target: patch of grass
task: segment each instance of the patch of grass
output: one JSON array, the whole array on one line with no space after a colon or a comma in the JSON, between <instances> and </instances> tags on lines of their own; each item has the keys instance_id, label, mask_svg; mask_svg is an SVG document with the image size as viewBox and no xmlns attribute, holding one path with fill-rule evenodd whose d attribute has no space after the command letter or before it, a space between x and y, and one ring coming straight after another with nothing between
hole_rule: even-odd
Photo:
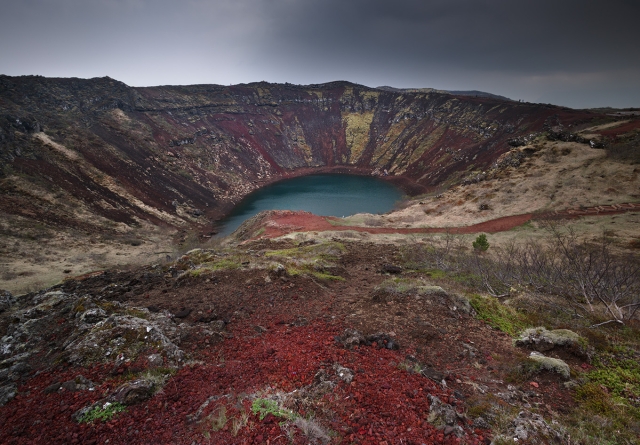
<instances>
[{"instance_id":1,"label":"patch of grass","mask_svg":"<svg viewBox=\"0 0 640 445\"><path fill-rule=\"evenodd\" d=\"M189 172L183 169L179 169L177 173L182 177L188 180L193 180L193 175Z\"/></svg>"},{"instance_id":2,"label":"patch of grass","mask_svg":"<svg viewBox=\"0 0 640 445\"><path fill-rule=\"evenodd\" d=\"M534 376L543 370L542 363L527 358L518 361L516 365L510 368L506 375L506 379L505 380L511 383L516 383L520 384L525 382L529 380Z\"/></svg>"},{"instance_id":3,"label":"patch of grass","mask_svg":"<svg viewBox=\"0 0 640 445\"><path fill-rule=\"evenodd\" d=\"M234 417L232 420L231 430L233 435L236 436L242 428L243 428L248 424L249 416L244 410L242 410L239 417Z\"/></svg>"},{"instance_id":4,"label":"patch of grass","mask_svg":"<svg viewBox=\"0 0 640 445\"><path fill-rule=\"evenodd\" d=\"M316 244L286 249L269 251L265 252L265 257L272 259L278 259L287 270L288 275L298 275L307 274L323 280L342 280L344 279L331 271L335 267L335 263L346 250L343 244L336 242L327 242L325 243Z\"/></svg>"},{"instance_id":5,"label":"patch of grass","mask_svg":"<svg viewBox=\"0 0 640 445\"><path fill-rule=\"evenodd\" d=\"M221 251L217 251L197 248L188 252L177 261L175 266L180 269L187 271L188 276L194 277L198 277L203 274L220 270L231 270L241 268L243 263L249 262L249 257L243 253L228 249Z\"/></svg>"},{"instance_id":6,"label":"patch of grass","mask_svg":"<svg viewBox=\"0 0 640 445\"><path fill-rule=\"evenodd\" d=\"M226 408L223 404L215 410L209 417L209 419L212 431L216 432L222 430L226 426L228 419L226 415Z\"/></svg>"},{"instance_id":7,"label":"patch of grass","mask_svg":"<svg viewBox=\"0 0 640 445\"><path fill-rule=\"evenodd\" d=\"M95 406L95 407L83 415L79 420L80 423L90 423L96 420L99 420L105 422L111 420L115 416L120 413L125 411L126 407L120 403L115 403L107 402L103 404Z\"/></svg>"},{"instance_id":8,"label":"patch of grass","mask_svg":"<svg viewBox=\"0 0 640 445\"><path fill-rule=\"evenodd\" d=\"M275 400L269 399L258 398L253 401L251 408L252 413L259 416L259 419L262 420L269 414L289 420L293 420L299 416L294 412L280 406Z\"/></svg>"},{"instance_id":9,"label":"patch of grass","mask_svg":"<svg viewBox=\"0 0 640 445\"><path fill-rule=\"evenodd\" d=\"M265 256L270 257L281 257L286 259L309 260L321 259L326 260L337 260L346 250L345 246L341 243L337 242L327 242L325 243L315 244L307 246L297 247L288 249L276 250L265 252Z\"/></svg>"},{"instance_id":10,"label":"patch of grass","mask_svg":"<svg viewBox=\"0 0 640 445\"><path fill-rule=\"evenodd\" d=\"M485 297L478 294L472 294L469 300L471 305L476 312L478 318L485 321L492 327L515 337L521 331L530 326L529 325L525 316L516 310L508 306L501 303L498 299L490 297Z\"/></svg>"},{"instance_id":11,"label":"patch of grass","mask_svg":"<svg viewBox=\"0 0 640 445\"><path fill-rule=\"evenodd\" d=\"M142 378L152 383L154 388L154 394L162 390L162 389L167 382L177 371L173 368L157 367L159 368L152 368L148 369L135 378Z\"/></svg>"},{"instance_id":12,"label":"patch of grass","mask_svg":"<svg viewBox=\"0 0 640 445\"><path fill-rule=\"evenodd\" d=\"M310 274L316 278L323 280L334 281L346 281L343 277L322 272L314 271L313 270Z\"/></svg>"},{"instance_id":13,"label":"patch of grass","mask_svg":"<svg viewBox=\"0 0 640 445\"><path fill-rule=\"evenodd\" d=\"M443 270L437 269L428 269L423 272L432 278L435 279L443 279L447 277L447 273Z\"/></svg>"},{"instance_id":14,"label":"patch of grass","mask_svg":"<svg viewBox=\"0 0 640 445\"><path fill-rule=\"evenodd\" d=\"M134 308L128 308L123 312L125 315L129 315L133 317L144 319L148 319L148 313Z\"/></svg>"},{"instance_id":15,"label":"patch of grass","mask_svg":"<svg viewBox=\"0 0 640 445\"><path fill-rule=\"evenodd\" d=\"M619 403L621 403L636 409L638 418L640 419L640 380L640 365L637 355L633 350L625 347L613 348L613 352L599 354L594 358L593 362L595 369L587 373L585 377L590 384L598 385L606 389L608 394Z\"/></svg>"},{"instance_id":16,"label":"patch of grass","mask_svg":"<svg viewBox=\"0 0 640 445\"><path fill-rule=\"evenodd\" d=\"M398 363L397 367L402 370L406 371L410 373L419 373L422 371L422 367L418 362L412 361L403 361L399 363Z\"/></svg>"},{"instance_id":17,"label":"patch of grass","mask_svg":"<svg viewBox=\"0 0 640 445\"><path fill-rule=\"evenodd\" d=\"M312 269L314 268L306 266L301 268L295 267L291 267L287 268L287 274L291 276L310 275L314 277L322 280L345 281L344 277L334 275L324 272Z\"/></svg>"},{"instance_id":18,"label":"patch of grass","mask_svg":"<svg viewBox=\"0 0 640 445\"><path fill-rule=\"evenodd\" d=\"M578 387L576 391L576 399L579 403L579 407L567 422L571 436L576 439L575 443L594 444L636 444L640 431L640 416L638 408L630 406L619 398L611 394L604 385L593 382L589 382Z\"/></svg>"}]
</instances>

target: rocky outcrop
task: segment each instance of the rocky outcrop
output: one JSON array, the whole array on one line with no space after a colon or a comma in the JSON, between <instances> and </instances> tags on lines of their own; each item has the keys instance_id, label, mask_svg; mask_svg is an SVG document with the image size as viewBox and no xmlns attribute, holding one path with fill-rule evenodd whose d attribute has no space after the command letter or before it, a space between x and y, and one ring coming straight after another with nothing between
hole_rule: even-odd
<instances>
[{"instance_id":1,"label":"rocky outcrop","mask_svg":"<svg viewBox=\"0 0 640 445\"><path fill-rule=\"evenodd\" d=\"M8 309L15 303L15 299L11 293L5 290L0 290L0 313L1 313Z\"/></svg>"},{"instance_id":2,"label":"rocky outcrop","mask_svg":"<svg viewBox=\"0 0 640 445\"><path fill-rule=\"evenodd\" d=\"M145 308L134 308L106 299L101 295L79 294L57 289L24 295L15 301L3 316L9 322L5 334L0 340L0 406L15 397L18 385L35 370L42 370L60 363L78 366L86 366L94 364L108 364L115 374L120 374L134 363L138 369L172 368L176 369L184 366L187 356L180 346L183 339L190 336L205 339L221 335L209 329L216 329L214 323L195 325L176 322L173 315L167 311L152 312ZM147 395L159 385L158 378L133 383L116 391L108 401L129 404ZM72 380L52 383L45 392L92 390L94 383L81 375Z\"/></svg>"}]
</instances>

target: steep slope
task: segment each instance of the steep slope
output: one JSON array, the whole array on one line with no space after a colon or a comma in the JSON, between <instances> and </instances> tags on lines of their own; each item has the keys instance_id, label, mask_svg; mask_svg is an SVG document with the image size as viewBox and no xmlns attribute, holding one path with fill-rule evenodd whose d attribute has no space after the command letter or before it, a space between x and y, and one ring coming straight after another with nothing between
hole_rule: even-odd
<instances>
[{"instance_id":1,"label":"steep slope","mask_svg":"<svg viewBox=\"0 0 640 445\"><path fill-rule=\"evenodd\" d=\"M195 216L217 217L250 191L267 182L321 168L348 169L365 174L386 172L412 192L457 181L465 172L486 166L508 149L508 139L560 123L567 125L593 118L595 114L541 105L511 103L488 98L462 98L440 93L399 93L377 90L344 82L307 86L277 85L262 83L233 86L200 85L181 87L132 88L108 78L87 80L0 77L0 112L3 116L0 136L5 192L16 173L42 182L41 187L61 190L84 203L90 212L107 219L131 224L136 218L177 225L192 218L178 211L182 205ZM3 212L25 214L23 200L16 196L3 204ZM33 210L46 222L48 212Z\"/></svg>"},{"instance_id":2,"label":"steep slope","mask_svg":"<svg viewBox=\"0 0 640 445\"><path fill-rule=\"evenodd\" d=\"M284 178L325 171L384 176L412 194L448 188L473 172L485 169L511 148L509 142L558 125L568 128L604 118L602 114L544 105L509 102L491 98L454 96L433 91L404 92L373 89L345 82L306 86L260 83L233 86L205 85L134 88L107 77L87 80L0 76L0 230L4 238L0 245L0 255L25 261L21 267L0 266L3 281L19 279L21 272L45 277L49 271L79 273L114 263L115 255L136 256L135 262L158 260L172 249L166 245L172 233L185 242L189 229L210 235L212 223L252 190ZM87 257L87 244L105 247L97 260Z\"/></svg>"}]
</instances>

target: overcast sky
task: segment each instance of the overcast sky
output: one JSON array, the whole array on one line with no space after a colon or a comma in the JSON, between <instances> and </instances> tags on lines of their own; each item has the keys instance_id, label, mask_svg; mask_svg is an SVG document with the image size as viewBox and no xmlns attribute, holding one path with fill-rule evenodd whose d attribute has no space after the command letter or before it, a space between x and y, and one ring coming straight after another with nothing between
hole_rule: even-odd
<instances>
[{"instance_id":1,"label":"overcast sky","mask_svg":"<svg viewBox=\"0 0 640 445\"><path fill-rule=\"evenodd\" d=\"M133 86L206 83L231 84L264 81L303 84L346 80L370 86L427 87L450 90L482 90L518 99L577 107L640 107L640 0L131 0L0 0L0 73L10 75L38 74L50 77L94 77L109 76Z\"/></svg>"}]
</instances>

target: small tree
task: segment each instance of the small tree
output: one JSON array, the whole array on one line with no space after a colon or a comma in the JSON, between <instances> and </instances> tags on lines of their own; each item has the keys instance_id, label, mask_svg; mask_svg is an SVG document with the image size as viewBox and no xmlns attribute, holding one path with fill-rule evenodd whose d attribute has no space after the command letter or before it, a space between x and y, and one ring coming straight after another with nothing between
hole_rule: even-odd
<instances>
[{"instance_id":1,"label":"small tree","mask_svg":"<svg viewBox=\"0 0 640 445\"><path fill-rule=\"evenodd\" d=\"M488 250L490 244L488 243L487 238L485 234L480 234L472 244L474 249L477 251L481 251L484 252L484 251Z\"/></svg>"}]
</instances>

